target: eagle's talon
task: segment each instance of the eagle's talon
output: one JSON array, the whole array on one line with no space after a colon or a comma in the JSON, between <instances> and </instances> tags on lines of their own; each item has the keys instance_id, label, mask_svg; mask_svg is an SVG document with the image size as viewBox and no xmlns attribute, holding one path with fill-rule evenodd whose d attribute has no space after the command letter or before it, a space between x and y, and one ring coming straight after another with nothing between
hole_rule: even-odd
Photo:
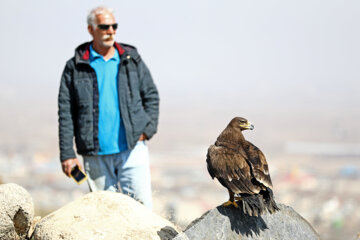
<instances>
[{"instance_id":1,"label":"eagle's talon","mask_svg":"<svg viewBox=\"0 0 360 240\"><path fill-rule=\"evenodd\" d=\"M230 201L230 200L226 202L222 205L225 207L232 205L236 208L238 208L238 204L234 201Z\"/></svg>"}]
</instances>

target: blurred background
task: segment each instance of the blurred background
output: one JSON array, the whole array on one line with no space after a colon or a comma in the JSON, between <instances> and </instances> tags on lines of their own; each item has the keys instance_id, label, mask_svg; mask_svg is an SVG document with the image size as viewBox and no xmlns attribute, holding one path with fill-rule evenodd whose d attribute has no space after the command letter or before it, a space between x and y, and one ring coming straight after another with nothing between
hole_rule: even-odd
<instances>
[{"instance_id":1,"label":"blurred background","mask_svg":"<svg viewBox=\"0 0 360 240\"><path fill-rule=\"evenodd\" d=\"M26 188L34 199L37 215L43 216L88 192L86 183L79 186L62 174L59 159L57 131L57 97L60 77L67 60L73 56L75 47L91 38L87 31L86 17L90 9L99 5L113 7L119 26L116 40L135 45L150 69L160 92L161 104L158 134L148 143L150 147L154 211L183 227L202 214L228 200L227 191L208 175L205 162L207 149L235 115L245 117L255 125L255 131L244 132L245 138L252 142L264 152L269 164L277 201L291 206L312 224L323 239L355 239L360 229L360 95L359 44L360 2L356 0L248 1L241 0L125 1L72 0L54 1L1 0L0 5L1 51L0 66L0 183L14 182Z\"/></svg>"}]
</instances>

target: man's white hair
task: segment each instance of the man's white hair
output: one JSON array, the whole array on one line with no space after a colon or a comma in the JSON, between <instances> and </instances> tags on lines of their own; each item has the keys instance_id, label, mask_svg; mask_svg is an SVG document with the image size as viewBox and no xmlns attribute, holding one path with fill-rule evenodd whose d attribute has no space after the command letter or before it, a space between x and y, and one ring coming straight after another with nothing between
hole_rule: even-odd
<instances>
[{"instance_id":1,"label":"man's white hair","mask_svg":"<svg viewBox=\"0 0 360 240\"><path fill-rule=\"evenodd\" d=\"M90 11L87 17L87 21L88 25L93 25L93 26L97 24L96 21L96 15L102 14L105 13L109 13L113 14L113 9L103 6L98 6Z\"/></svg>"}]
</instances>

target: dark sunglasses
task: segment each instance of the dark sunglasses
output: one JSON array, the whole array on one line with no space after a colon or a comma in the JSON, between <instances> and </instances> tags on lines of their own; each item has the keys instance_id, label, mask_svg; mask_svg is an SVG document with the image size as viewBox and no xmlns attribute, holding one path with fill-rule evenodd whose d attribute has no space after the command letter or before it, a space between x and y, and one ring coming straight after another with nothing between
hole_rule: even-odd
<instances>
[{"instance_id":1,"label":"dark sunglasses","mask_svg":"<svg viewBox=\"0 0 360 240\"><path fill-rule=\"evenodd\" d=\"M97 27L101 30L107 30L111 27L110 26L114 29L112 30L116 30L118 26L118 24L116 23L112 24L108 25L110 24L97 24Z\"/></svg>"}]
</instances>

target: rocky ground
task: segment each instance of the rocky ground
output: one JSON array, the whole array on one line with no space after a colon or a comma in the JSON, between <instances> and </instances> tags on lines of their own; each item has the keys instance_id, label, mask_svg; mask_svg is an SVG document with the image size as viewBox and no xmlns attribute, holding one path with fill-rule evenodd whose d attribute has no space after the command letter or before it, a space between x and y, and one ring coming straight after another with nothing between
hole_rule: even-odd
<instances>
[{"instance_id":1,"label":"rocky ground","mask_svg":"<svg viewBox=\"0 0 360 240\"><path fill-rule=\"evenodd\" d=\"M34 207L32 199L28 192L19 185L10 183L8 184L0 184L0 239L24 240L28 239L35 240L98 240L102 239L107 240L121 239L128 240L146 239L151 240L205 240L209 239L228 240L242 239L247 240L257 240L272 239L276 240L289 239L300 240L305 239L318 240L319 236L309 223L290 207L278 203L278 210L272 214L265 212L258 216L250 216L246 214L239 208L218 206L208 211L198 218L193 220L183 231L164 218L155 213L129 196L118 193L106 191L101 191L89 193L78 199L71 202L42 218L34 217Z\"/></svg>"}]
</instances>

